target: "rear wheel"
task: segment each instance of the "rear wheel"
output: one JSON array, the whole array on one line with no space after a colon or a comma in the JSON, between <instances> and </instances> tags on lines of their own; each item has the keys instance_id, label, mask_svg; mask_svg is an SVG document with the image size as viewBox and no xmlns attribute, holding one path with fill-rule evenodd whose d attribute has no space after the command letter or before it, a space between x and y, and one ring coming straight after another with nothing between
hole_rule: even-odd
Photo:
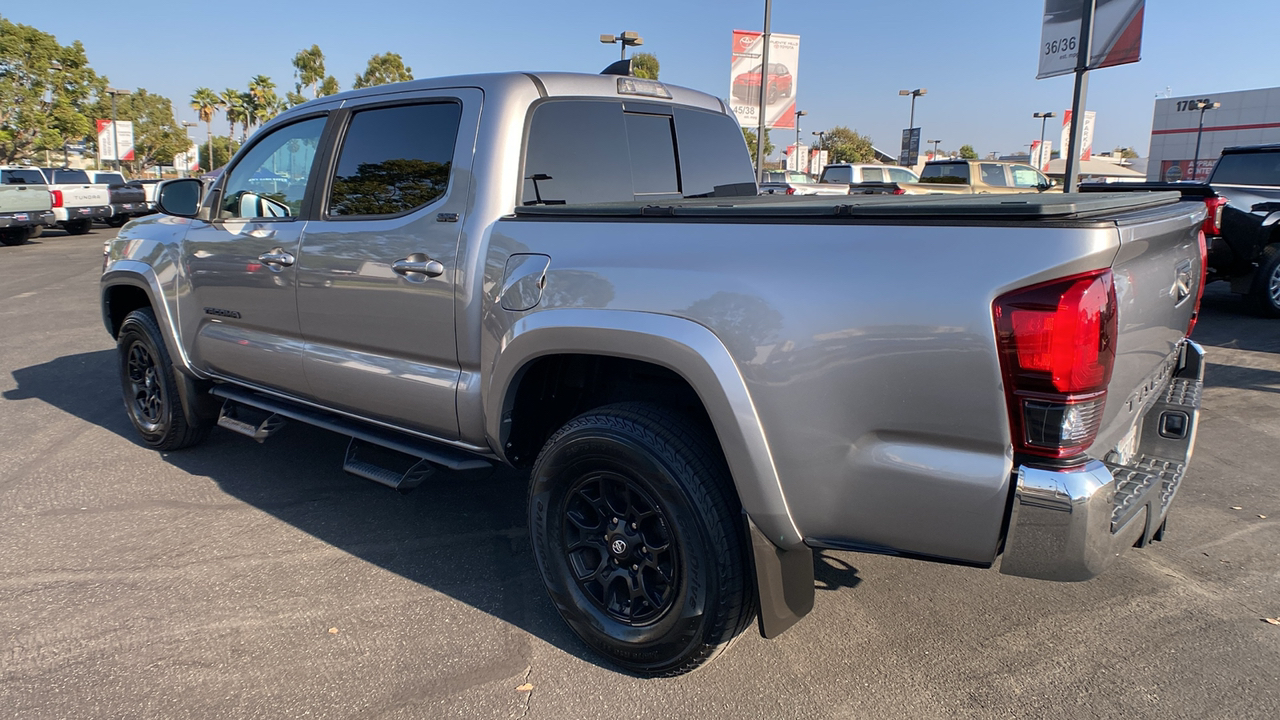
<instances>
[{"instance_id":1,"label":"rear wheel","mask_svg":"<svg viewBox=\"0 0 1280 720\"><path fill-rule=\"evenodd\" d=\"M567 423L546 443L532 471L529 508L532 545L545 585L564 621L590 646L627 670L646 675L676 675L688 672L716 656L751 621L756 607L741 512L724 460L710 433L678 414L654 405L626 402L592 410Z\"/></svg>"},{"instance_id":2,"label":"rear wheel","mask_svg":"<svg viewBox=\"0 0 1280 720\"><path fill-rule=\"evenodd\" d=\"M1250 293L1252 303L1259 313L1268 317L1280 317L1280 244L1272 244L1264 250L1263 256L1255 275L1253 286Z\"/></svg>"},{"instance_id":3,"label":"rear wheel","mask_svg":"<svg viewBox=\"0 0 1280 720\"><path fill-rule=\"evenodd\" d=\"M80 235L88 233L92 226L92 219L79 219L81 220L68 221L63 224L65 231L70 235Z\"/></svg>"},{"instance_id":4,"label":"rear wheel","mask_svg":"<svg viewBox=\"0 0 1280 720\"><path fill-rule=\"evenodd\" d=\"M43 233L44 227L40 225L36 225L28 228L27 231L27 239L32 239L40 237Z\"/></svg>"},{"instance_id":5,"label":"rear wheel","mask_svg":"<svg viewBox=\"0 0 1280 720\"><path fill-rule=\"evenodd\" d=\"M105 220L104 223L110 227L117 228L122 226L130 219L126 216L120 215L122 216L114 216Z\"/></svg>"},{"instance_id":6,"label":"rear wheel","mask_svg":"<svg viewBox=\"0 0 1280 720\"><path fill-rule=\"evenodd\" d=\"M131 421L145 444L159 450L175 450L195 445L205 438L213 424L204 420L191 425L184 413L173 366L154 315L149 307L130 312L121 325L117 341L119 371L125 407Z\"/></svg>"},{"instance_id":7,"label":"rear wheel","mask_svg":"<svg viewBox=\"0 0 1280 720\"><path fill-rule=\"evenodd\" d=\"M28 229L24 227L10 228L0 229L0 244L7 246L15 246L23 244L27 241L28 235Z\"/></svg>"}]
</instances>

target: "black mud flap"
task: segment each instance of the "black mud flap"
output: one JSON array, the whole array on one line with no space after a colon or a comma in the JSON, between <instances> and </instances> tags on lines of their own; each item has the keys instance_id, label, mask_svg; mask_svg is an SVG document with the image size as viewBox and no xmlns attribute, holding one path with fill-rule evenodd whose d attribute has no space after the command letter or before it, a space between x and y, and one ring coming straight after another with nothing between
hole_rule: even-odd
<instances>
[{"instance_id":1,"label":"black mud flap","mask_svg":"<svg viewBox=\"0 0 1280 720\"><path fill-rule=\"evenodd\" d=\"M815 595L814 564L812 552L808 546L802 544L795 549L782 549L771 542L748 517L747 521L751 538L754 570L759 598L759 628L762 636L768 639L775 638L795 624L813 609Z\"/></svg>"}]
</instances>

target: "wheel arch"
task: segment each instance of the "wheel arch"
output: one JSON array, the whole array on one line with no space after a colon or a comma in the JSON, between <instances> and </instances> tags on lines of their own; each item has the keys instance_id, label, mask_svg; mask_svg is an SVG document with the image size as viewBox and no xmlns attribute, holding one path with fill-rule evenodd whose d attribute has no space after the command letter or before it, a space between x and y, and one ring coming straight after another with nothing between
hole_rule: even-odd
<instances>
[{"instance_id":1,"label":"wheel arch","mask_svg":"<svg viewBox=\"0 0 1280 720\"><path fill-rule=\"evenodd\" d=\"M154 313L172 361L184 374L200 377L193 369L188 355L178 340L179 335L175 316L167 303L160 283L153 268L145 263L132 260L118 260L110 265L100 281L100 302L104 326L113 338L117 336L121 324L130 311L149 306Z\"/></svg>"}]
</instances>

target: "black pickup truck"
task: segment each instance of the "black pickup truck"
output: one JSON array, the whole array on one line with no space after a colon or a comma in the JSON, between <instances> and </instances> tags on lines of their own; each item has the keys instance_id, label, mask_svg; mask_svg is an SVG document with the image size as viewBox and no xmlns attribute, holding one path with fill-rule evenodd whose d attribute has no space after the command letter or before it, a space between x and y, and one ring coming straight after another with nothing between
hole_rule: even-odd
<instances>
[{"instance_id":1,"label":"black pickup truck","mask_svg":"<svg viewBox=\"0 0 1280 720\"><path fill-rule=\"evenodd\" d=\"M1233 292L1247 296L1250 302L1262 315L1280 318L1280 144L1229 147L1224 150L1207 183L1094 183L1080 185L1081 192L1152 191L1178 190L1185 197L1203 198L1210 211L1204 223L1207 245L1207 281L1223 280L1231 282Z\"/></svg>"},{"instance_id":2,"label":"black pickup truck","mask_svg":"<svg viewBox=\"0 0 1280 720\"><path fill-rule=\"evenodd\" d=\"M131 218L151 213L146 201L145 190L126 180L120 172L95 172L95 182L107 185L110 199L111 215L103 220L109 227L121 227Z\"/></svg>"}]
</instances>

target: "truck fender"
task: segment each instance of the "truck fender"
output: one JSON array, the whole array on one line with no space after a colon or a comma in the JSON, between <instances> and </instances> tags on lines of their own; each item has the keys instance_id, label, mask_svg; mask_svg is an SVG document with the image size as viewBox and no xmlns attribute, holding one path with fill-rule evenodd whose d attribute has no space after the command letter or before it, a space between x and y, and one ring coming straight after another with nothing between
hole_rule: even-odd
<instances>
[{"instance_id":1,"label":"truck fender","mask_svg":"<svg viewBox=\"0 0 1280 720\"><path fill-rule=\"evenodd\" d=\"M739 368L723 344L708 328L685 318L646 312L575 308L564 308L531 313L519 318L502 337L490 377L482 392L488 439L492 448L502 451L501 423L514 403L516 382L523 368L539 357L567 353L612 356L654 363L679 374L698 394L710 418L722 448L747 519L761 607L761 631L768 637L775 637L809 611L813 603L813 558L791 516L761 423Z\"/></svg>"}]
</instances>

